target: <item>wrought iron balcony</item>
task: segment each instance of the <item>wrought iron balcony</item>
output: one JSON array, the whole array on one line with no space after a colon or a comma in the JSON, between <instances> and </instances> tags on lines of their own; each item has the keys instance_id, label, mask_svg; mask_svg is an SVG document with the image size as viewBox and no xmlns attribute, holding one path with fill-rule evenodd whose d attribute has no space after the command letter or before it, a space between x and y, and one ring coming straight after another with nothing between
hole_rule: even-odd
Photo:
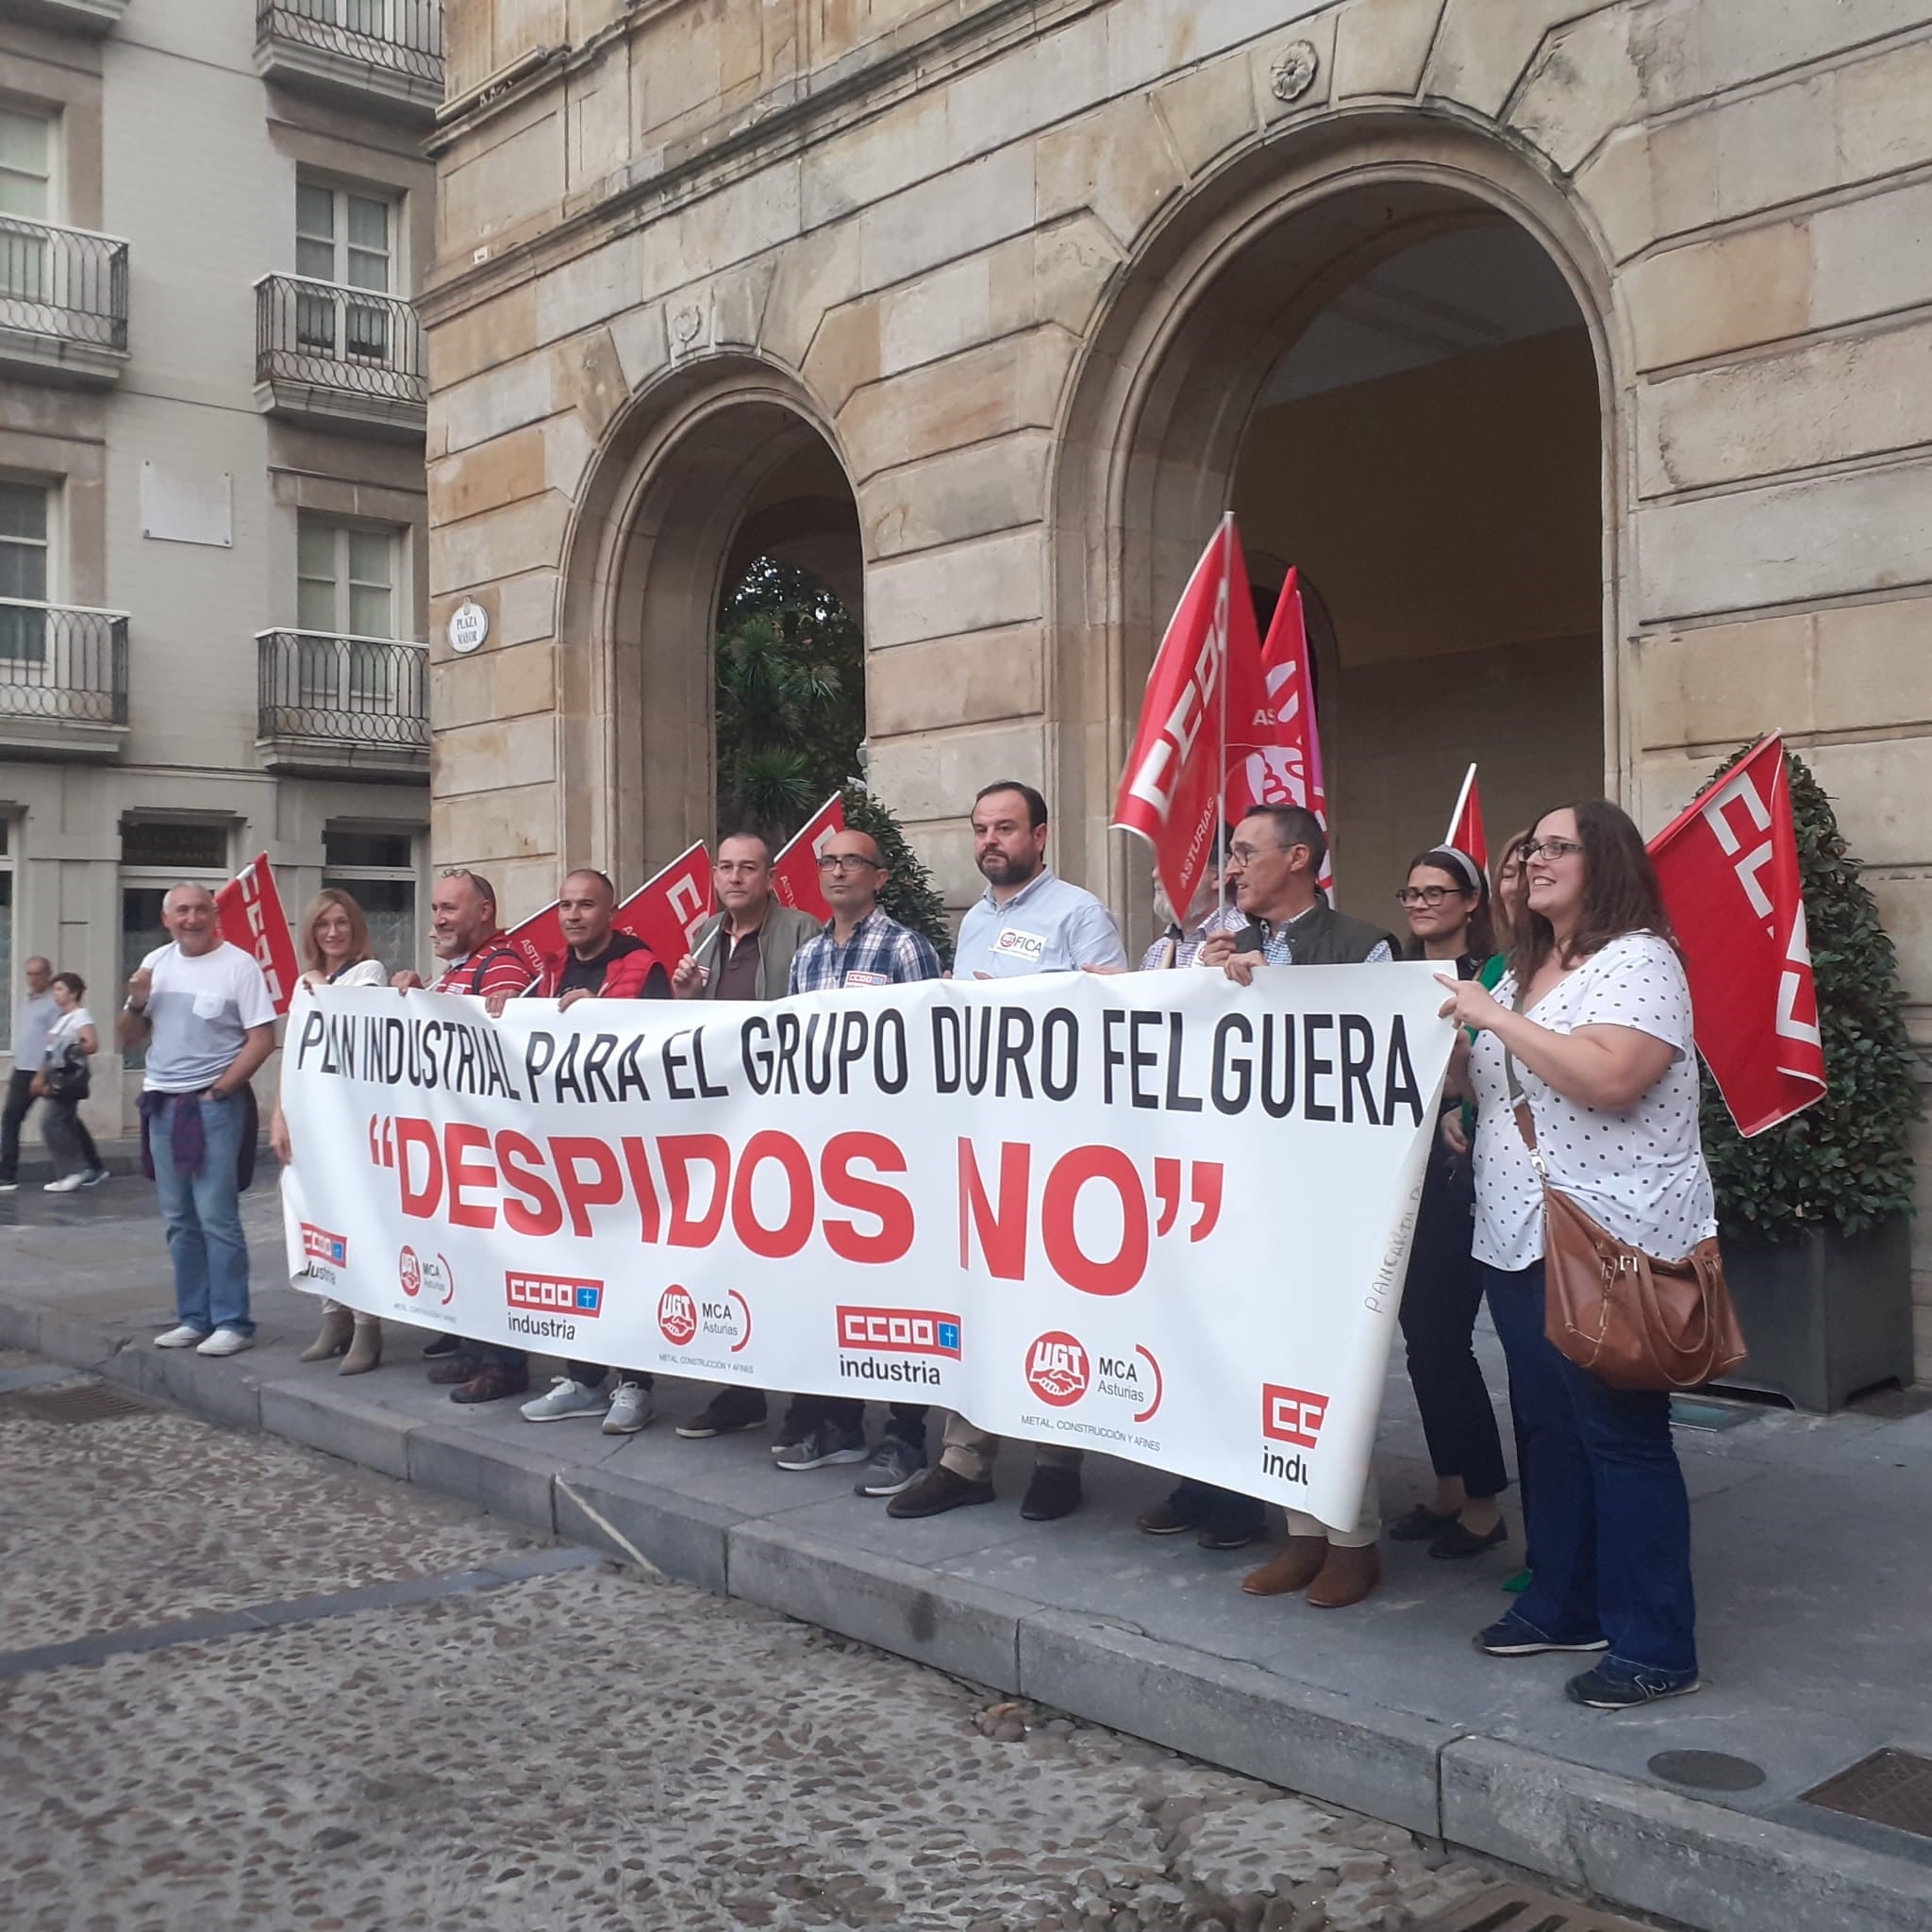
<instances>
[{"instance_id":1,"label":"wrought iron balcony","mask_svg":"<svg viewBox=\"0 0 1932 1932\"><path fill-rule=\"evenodd\" d=\"M116 382L127 356L128 244L113 237L0 213L0 369L45 380L50 376L86 383Z\"/></svg>"},{"instance_id":2,"label":"wrought iron balcony","mask_svg":"<svg viewBox=\"0 0 1932 1932\"><path fill-rule=\"evenodd\" d=\"M443 97L443 0L257 0L257 70L269 79L309 92L353 98L360 106L428 124Z\"/></svg>"},{"instance_id":3,"label":"wrought iron balcony","mask_svg":"<svg viewBox=\"0 0 1932 1932\"><path fill-rule=\"evenodd\" d=\"M257 281L257 399L265 410L358 426L375 433L421 437L426 423L427 363L425 336L411 302L393 295L296 275L270 274Z\"/></svg>"},{"instance_id":4,"label":"wrought iron balcony","mask_svg":"<svg viewBox=\"0 0 1932 1932\"><path fill-rule=\"evenodd\" d=\"M335 773L352 769L367 776L425 777L429 767L428 651L423 643L290 629L258 633L258 751L267 770Z\"/></svg>"},{"instance_id":5,"label":"wrought iron balcony","mask_svg":"<svg viewBox=\"0 0 1932 1932\"><path fill-rule=\"evenodd\" d=\"M125 736L128 719L128 618L125 613L0 597L0 747L10 753L92 757L116 755Z\"/></svg>"}]
</instances>

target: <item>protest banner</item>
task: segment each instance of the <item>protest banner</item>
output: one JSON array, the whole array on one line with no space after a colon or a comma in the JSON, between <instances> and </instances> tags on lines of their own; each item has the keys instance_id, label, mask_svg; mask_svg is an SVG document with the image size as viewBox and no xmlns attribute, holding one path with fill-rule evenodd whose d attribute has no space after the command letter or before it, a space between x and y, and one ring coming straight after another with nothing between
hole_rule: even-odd
<instances>
[{"instance_id":1,"label":"protest banner","mask_svg":"<svg viewBox=\"0 0 1932 1932\"><path fill-rule=\"evenodd\" d=\"M291 1274L356 1309L473 1338L719 1383L944 1405L1002 1434L1104 1451L1353 1523L1366 1469L1452 1031L1427 961L1260 971L1246 991L1217 974L1076 974L848 990L692 1012L648 1002L510 1003L497 1023L469 997L325 989L302 1010L284 1053L283 1102L295 1145L329 1150L284 1177Z\"/></svg>"},{"instance_id":2,"label":"protest banner","mask_svg":"<svg viewBox=\"0 0 1932 1932\"><path fill-rule=\"evenodd\" d=\"M1691 996L1697 1045L1741 1135L1752 1138L1810 1106L1826 1091L1826 1074L1781 734L1773 733L1708 788L1648 845L1666 907L1682 950Z\"/></svg>"},{"instance_id":3,"label":"protest banner","mask_svg":"<svg viewBox=\"0 0 1932 1932\"><path fill-rule=\"evenodd\" d=\"M301 974L291 931L266 852L261 853L214 894L218 926L223 940L250 954L261 967L276 1014L285 1014Z\"/></svg>"}]
</instances>

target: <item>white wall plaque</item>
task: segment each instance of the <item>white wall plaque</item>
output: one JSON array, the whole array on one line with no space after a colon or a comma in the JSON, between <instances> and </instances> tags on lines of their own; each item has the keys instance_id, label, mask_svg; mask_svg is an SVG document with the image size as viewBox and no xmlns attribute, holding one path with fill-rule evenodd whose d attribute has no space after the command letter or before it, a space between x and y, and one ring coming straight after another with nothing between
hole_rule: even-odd
<instances>
[{"instance_id":1,"label":"white wall plaque","mask_svg":"<svg viewBox=\"0 0 1932 1932\"><path fill-rule=\"evenodd\" d=\"M232 490L229 473L195 477L178 475L144 459L141 472L140 507L142 535L147 539L232 548Z\"/></svg>"},{"instance_id":2,"label":"white wall plaque","mask_svg":"<svg viewBox=\"0 0 1932 1932\"><path fill-rule=\"evenodd\" d=\"M487 641L490 629L489 611L473 600L467 600L448 617L447 636L450 646L456 653L467 655L475 651Z\"/></svg>"}]
</instances>

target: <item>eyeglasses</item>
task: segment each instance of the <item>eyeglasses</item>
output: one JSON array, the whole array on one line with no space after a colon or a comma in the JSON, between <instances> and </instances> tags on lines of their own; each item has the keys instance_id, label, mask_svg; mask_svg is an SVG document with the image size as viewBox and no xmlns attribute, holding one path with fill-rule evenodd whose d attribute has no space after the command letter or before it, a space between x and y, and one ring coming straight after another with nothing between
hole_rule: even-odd
<instances>
[{"instance_id":1,"label":"eyeglasses","mask_svg":"<svg viewBox=\"0 0 1932 1932\"><path fill-rule=\"evenodd\" d=\"M821 874L839 874L882 869L881 863L858 855L824 855L820 858L818 863Z\"/></svg>"},{"instance_id":2,"label":"eyeglasses","mask_svg":"<svg viewBox=\"0 0 1932 1932\"><path fill-rule=\"evenodd\" d=\"M1556 860L1582 853L1585 849L1581 843L1558 838L1550 838L1540 841L1534 841L1525 843L1521 849L1522 859L1526 862L1541 858L1550 860Z\"/></svg>"},{"instance_id":3,"label":"eyeglasses","mask_svg":"<svg viewBox=\"0 0 1932 1932\"><path fill-rule=\"evenodd\" d=\"M1459 895L1457 889L1436 886L1422 888L1406 888L1398 890L1395 895L1397 902L1405 907L1424 905L1432 908L1440 907L1446 898Z\"/></svg>"}]
</instances>

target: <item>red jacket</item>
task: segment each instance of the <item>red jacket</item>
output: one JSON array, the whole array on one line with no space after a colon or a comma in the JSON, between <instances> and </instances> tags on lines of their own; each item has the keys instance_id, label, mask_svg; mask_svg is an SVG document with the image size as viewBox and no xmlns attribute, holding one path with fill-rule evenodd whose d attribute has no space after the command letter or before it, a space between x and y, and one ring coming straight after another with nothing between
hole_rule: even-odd
<instances>
[{"instance_id":1,"label":"red jacket","mask_svg":"<svg viewBox=\"0 0 1932 1932\"><path fill-rule=\"evenodd\" d=\"M670 996L669 974L649 947L630 935L615 931L601 962L603 972L600 984L589 990L601 998L662 998ZM563 985L564 974L575 965L583 973L587 963L578 961L569 947L545 958L543 973L530 989L530 996L554 998L569 989Z\"/></svg>"}]
</instances>

